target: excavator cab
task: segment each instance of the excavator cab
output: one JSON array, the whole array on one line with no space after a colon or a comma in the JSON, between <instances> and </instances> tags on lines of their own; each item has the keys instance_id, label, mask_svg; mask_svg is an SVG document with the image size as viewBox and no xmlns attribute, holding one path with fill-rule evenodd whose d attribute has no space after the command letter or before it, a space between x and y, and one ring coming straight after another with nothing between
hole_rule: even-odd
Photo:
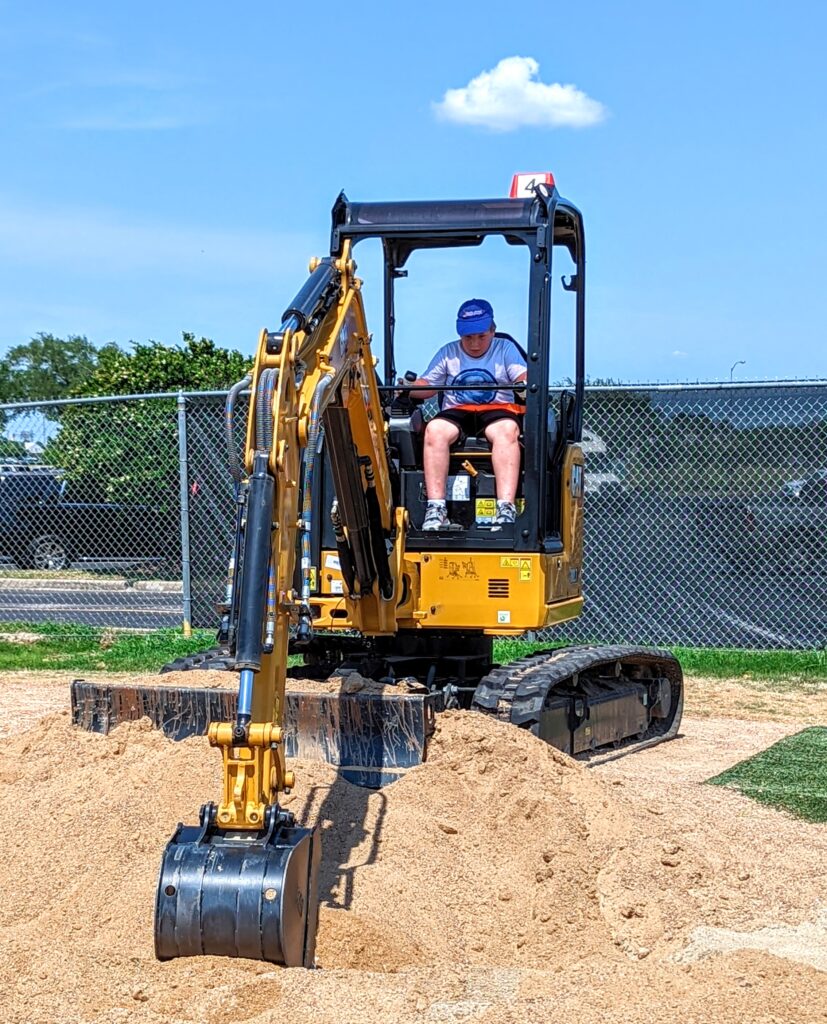
<instances>
[{"instance_id":1,"label":"excavator cab","mask_svg":"<svg viewBox=\"0 0 827 1024\"><path fill-rule=\"evenodd\" d=\"M332 213L331 253L336 256L348 245L356 257L365 239L381 241L384 277L383 381L378 385L386 436L394 506L405 512L405 591L414 598L397 606L394 648L402 632L407 650L419 649L427 662L443 630L452 645L469 643L479 652L490 650L492 635L518 634L576 617L581 609L583 458L577 447L582 425L584 346L585 241L581 214L574 205L561 198L549 174L524 197L477 201L355 203L340 194ZM447 494L450 519L462 529L423 533L426 502L422 456L423 423L439 398L419 408L411 399L410 372L399 382L395 344L398 324L396 290L414 254L479 247L494 237L524 250L528 273L526 336L512 338L525 355L528 380L514 393L521 412L521 467L516 524L492 531L496 492L488 442L482 435L463 438L452 448ZM320 649L332 650L327 632L354 626L364 632L339 597L352 591L338 568L348 555L338 551L334 528L324 511L341 498L341 481L336 479L339 447L332 446L314 499L321 527L311 539L311 564L319 568L311 604ZM552 260L562 248L574 270L564 287L572 293L574 380L554 404L550 403ZM374 632L373 648L381 654L380 632ZM439 590L439 602L431 601L430 589Z\"/></svg>"},{"instance_id":2,"label":"excavator cab","mask_svg":"<svg viewBox=\"0 0 827 1024\"><path fill-rule=\"evenodd\" d=\"M155 938L158 958L205 954L253 957L298 967L314 963L320 853L318 829L297 822L278 800L295 782L284 761L285 685L289 652L303 655L307 675L352 669L388 684L414 676L443 707L471 707L533 732L571 755L589 755L663 741L677 732L682 702L681 669L667 652L625 647L583 647L540 652L503 667L493 664L493 638L556 625L575 618L582 609L584 458L581 446L584 379L585 246L581 213L558 193L550 174L513 186L511 198L467 201L360 203L340 194L333 208L329 256L311 262L309 278L284 313L277 331L262 330L254 370L230 391L225 417L236 496L236 538L222 611L221 635L239 679L235 719L210 723L207 736L224 760L220 798L202 807L199 825L180 825L164 851L156 899ZM495 235L525 252L529 272L524 348L528 375L521 393L521 479L516 523L491 530L494 477L486 442L469 437L450 455L449 508L461 530L423 532L426 503L420 430L422 413L411 408L410 385L397 379L395 287L414 252L477 247ZM562 285L574 300L572 385L550 398L552 275L560 251L574 268ZM354 253L366 239L379 239L383 253L384 343L381 380L367 325ZM234 404L244 390L250 393L243 466L238 458L233 427Z\"/></svg>"},{"instance_id":3,"label":"excavator cab","mask_svg":"<svg viewBox=\"0 0 827 1024\"><path fill-rule=\"evenodd\" d=\"M399 503L411 516L407 549L473 551L562 552L560 485L564 448L579 439L582 420L584 344L585 241L581 213L557 193L551 175L544 175L524 197L479 202L351 203L341 195L333 211L332 249L349 236L358 257L358 244L368 237L381 239L384 268L383 396L394 396L397 406L390 405L389 451L399 464ZM397 416L398 400L396 339L398 315L395 294L414 255L426 257L436 249L478 249L497 239L522 250L529 269L524 336L515 337L498 328L497 335L509 337L523 354L528 370L526 385L513 396L521 411L522 469L518 494L518 520L514 527L492 533L490 526L495 493L488 441L480 435L463 438L452 448L448 495L451 519L464 527L460 536L422 535L421 528L426 501L422 471L422 433L428 410L416 409L410 417ZM574 337L558 341L575 349L573 387L564 397L565 420L548 402L551 354L552 260L563 248L576 269L568 288L575 303ZM523 282L514 280L515 291Z\"/></svg>"}]
</instances>

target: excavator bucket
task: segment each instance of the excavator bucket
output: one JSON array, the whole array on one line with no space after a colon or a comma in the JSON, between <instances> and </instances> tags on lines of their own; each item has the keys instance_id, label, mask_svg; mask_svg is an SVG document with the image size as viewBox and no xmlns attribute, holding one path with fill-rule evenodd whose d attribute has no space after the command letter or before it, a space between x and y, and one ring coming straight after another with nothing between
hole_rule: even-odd
<instances>
[{"instance_id":1,"label":"excavator bucket","mask_svg":"<svg viewBox=\"0 0 827 1024\"><path fill-rule=\"evenodd\" d=\"M155 953L160 960L203 955L228 956L262 960L290 967L313 967L318 911L318 877L320 858L319 830L295 827L291 818L273 807L268 828L258 834L215 830L209 804L203 809L201 826L178 825L164 852L158 884L155 917Z\"/></svg>"}]
</instances>

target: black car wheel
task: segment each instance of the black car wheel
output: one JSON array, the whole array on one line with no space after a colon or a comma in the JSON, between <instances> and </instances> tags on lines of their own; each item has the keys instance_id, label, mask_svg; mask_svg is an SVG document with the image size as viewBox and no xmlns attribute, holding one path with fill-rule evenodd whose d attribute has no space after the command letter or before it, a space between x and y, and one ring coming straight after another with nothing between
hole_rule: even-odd
<instances>
[{"instance_id":1,"label":"black car wheel","mask_svg":"<svg viewBox=\"0 0 827 1024\"><path fill-rule=\"evenodd\" d=\"M72 560L71 554L65 542L58 535L48 534L33 539L28 546L25 556L25 564L20 567L52 571L59 571L69 568Z\"/></svg>"}]
</instances>

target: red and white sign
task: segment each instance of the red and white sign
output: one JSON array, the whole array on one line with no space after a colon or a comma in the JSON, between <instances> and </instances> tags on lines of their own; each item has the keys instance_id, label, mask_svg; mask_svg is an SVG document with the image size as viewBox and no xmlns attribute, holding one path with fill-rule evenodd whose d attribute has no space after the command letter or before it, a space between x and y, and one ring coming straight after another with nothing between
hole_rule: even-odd
<instances>
[{"instance_id":1,"label":"red and white sign","mask_svg":"<svg viewBox=\"0 0 827 1024\"><path fill-rule=\"evenodd\" d=\"M533 198L537 185L544 184L551 188L555 185L554 178L551 172L524 172L513 175L509 198Z\"/></svg>"}]
</instances>

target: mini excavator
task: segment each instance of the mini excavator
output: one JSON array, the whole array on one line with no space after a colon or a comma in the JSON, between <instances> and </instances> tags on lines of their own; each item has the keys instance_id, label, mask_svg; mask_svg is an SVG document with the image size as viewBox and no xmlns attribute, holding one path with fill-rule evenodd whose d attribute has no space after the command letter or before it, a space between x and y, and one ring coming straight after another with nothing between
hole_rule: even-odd
<instances>
[{"instance_id":1,"label":"mini excavator","mask_svg":"<svg viewBox=\"0 0 827 1024\"><path fill-rule=\"evenodd\" d=\"M227 408L230 433L234 401L243 389L250 392L243 468L234 466L239 496L232 573L222 628L239 680L236 720L209 724L208 739L223 758L223 787L217 801L203 805L198 825L179 825L163 855L156 900L155 942L158 959L207 954L253 958L291 966L313 966L318 912L319 830L299 825L278 799L295 784L282 749L288 651L301 651L309 667L356 668L366 677L384 680L414 676L443 697L444 706L470 707L533 733L575 757L630 750L671 738L678 730L683 700L682 669L668 652L648 648L584 646L538 652L501 667L493 662L493 637L546 628L573 619L581 612L584 457L580 445L584 387L585 248L582 216L545 175L516 177L510 198L429 202L350 202L342 192L333 207L330 255L311 262L309 278L284 313L278 331L262 331L253 372L230 392ZM412 408L412 386L399 383L394 362L394 286L415 251L479 245L492 235L528 250L527 380L517 396L524 404L521 444L522 469L516 523L493 531L489 508L497 492L485 438L464 437L451 453L449 513L462 530L423 532L425 500L422 459L422 408ZM552 400L549 384L552 267L562 248L576 269L562 286L573 295L576 380ZM353 250L366 238L380 239L384 260L384 357L381 383L366 321Z\"/></svg>"}]
</instances>

